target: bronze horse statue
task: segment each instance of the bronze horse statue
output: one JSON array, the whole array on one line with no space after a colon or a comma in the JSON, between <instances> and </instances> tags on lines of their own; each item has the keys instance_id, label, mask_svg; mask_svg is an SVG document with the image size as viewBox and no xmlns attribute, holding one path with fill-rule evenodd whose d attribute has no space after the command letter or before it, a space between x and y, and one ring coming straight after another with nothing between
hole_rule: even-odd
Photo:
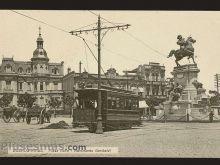
<instances>
[{"instance_id":1,"label":"bronze horse statue","mask_svg":"<svg viewBox=\"0 0 220 165\"><path fill-rule=\"evenodd\" d=\"M173 56L174 55L176 59L175 61L177 66L179 66L181 65L177 62L183 59L184 57L188 57L189 60L191 58L192 59L194 64L196 64L196 63L194 59L194 49L192 45L197 41L191 37L188 37L186 41L185 41L183 46L185 47L182 49L175 50L171 50L168 56L168 58Z\"/></svg>"}]
</instances>

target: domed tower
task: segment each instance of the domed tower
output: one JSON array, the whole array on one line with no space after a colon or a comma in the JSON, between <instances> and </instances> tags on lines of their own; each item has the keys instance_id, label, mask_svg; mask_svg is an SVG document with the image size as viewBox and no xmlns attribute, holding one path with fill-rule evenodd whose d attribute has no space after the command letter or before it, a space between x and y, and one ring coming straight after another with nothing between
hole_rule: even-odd
<instances>
[{"instance_id":1,"label":"domed tower","mask_svg":"<svg viewBox=\"0 0 220 165\"><path fill-rule=\"evenodd\" d=\"M48 68L48 63L49 59L47 55L47 53L44 49L43 46L43 42L44 42L42 37L41 34L41 27L39 27L39 35L37 39L37 47L34 51L33 53L33 57L31 59L32 63L32 67L33 73L47 74L49 69Z\"/></svg>"}]
</instances>

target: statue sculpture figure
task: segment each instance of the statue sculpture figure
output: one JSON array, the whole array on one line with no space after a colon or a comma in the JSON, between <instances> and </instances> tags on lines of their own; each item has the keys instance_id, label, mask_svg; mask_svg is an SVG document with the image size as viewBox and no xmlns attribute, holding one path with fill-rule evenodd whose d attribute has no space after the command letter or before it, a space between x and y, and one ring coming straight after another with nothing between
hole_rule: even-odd
<instances>
[{"instance_id":1,"label":"statue sculpture figure","mask_svg":"<svg viewBox=\"0 0 220 165\"><path fill-rule=\"evenodd\" d=\"M196 89L197 91L197 95L204 94L205 96L205 92L207 90L203 88L203 84L199 82L196 80L195 79L192 83Z\"/></svg>"},{"instance_id":2,"label":"statue sculpture figure","mask_svg":"<svg viewBox=\"0 0 220 165\"><path fill-rule=\"evenodd\" d=\"M167 82L166 87L167 85L167 94L170 95L170 94L174 89L174 79L173 78L168 81Z\"/></svg>"},{"instance_id":3,"label":"statue sculpture figure","mask_svg":"<svg viewBox=\"0 0 220 165\"><path fill-rule=\"evenodd\" d=\"M176 87L174 87L174 89L170 92L171 100L172 101L178 101L182 93L183 89L183 88L180 84L176 83Z\"/></svg>"},{"instance_id":4,"label":"statue sculpture figure","mask_svg":"<svg viewBox=\"0 0 220 165\"><path fill-rule=\"evenodd\" d=\"M181 35L178 35L177 38L178 39L177 44L178 45L180 46L180 49L176 50L171 50L168 56L168 58L173 56L174 55L176 59L175 61L177 66L179 66L181 65L177 62L183 59L184 57L188 57L189 60L191 58L193 60L194 64L196 64L194 58L194 51L193 44L197 41L190 36L185 40Z\"/></svg>"},{"instance_id":5,"label":"statue sculpture figure","mask_svg":"<svg viewBox=\"0 0 220 165\"><path fill-rule=\"evenodd\" d=\"M197 90L200 88L203 88L203 84L199 82L196 80L195 79L192 83Z\"/></svg>"}]
</instances>

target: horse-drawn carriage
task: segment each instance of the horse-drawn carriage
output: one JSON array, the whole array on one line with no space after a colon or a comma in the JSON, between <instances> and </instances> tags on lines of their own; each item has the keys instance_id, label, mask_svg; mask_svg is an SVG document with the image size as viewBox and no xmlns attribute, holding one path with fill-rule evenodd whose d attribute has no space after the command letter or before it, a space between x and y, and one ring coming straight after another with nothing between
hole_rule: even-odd
<instances>
[{"instance_id":1,"label":"horse-drawn carriage","mask_svg":"<svg viewBox=\"0 0 220 165\"><path fill-rule=\"evenodd\" d=\"M10 122L11 118L13 118L14 122L19 122L22 117L24 122L25 115L26 117L26 112L16 107L12 106L13 107L7 107L3 108L2 115L2 117L5 123L6 121L6 123Z\"/></svg>"},{"instance_id":2,"label":"horse-drawn carriage","mask_svg":"<svg viewBox=\"0 0 220 165\"><path fill-rule=\"evenodd\" d=\"M43 124L45 121L50 122L51 115L51 111L50 110L46 110L46 107L33 106L33 107L27 109L26 116L26 120L27 124L30 124L31 120L33 117L37 118L38 124Z\"/></svg>"},{"instance_id":3,"label":"horse-drawn carriage","mask_svg":"<svg viewBox=\"0 0 220 165\"><path fill-rule=\"evenodd\" d=\"M6 107L2 108L2 117L5 123L11 122L10 121L12 117L15 123L20 122L21 119L26 119L27 124L30 124L31 120L33 117L37 118L37 122L40 124L43 124L45 121L50 122L51 114L52 114L50 110L46 110L46 107L33 106L32 108L18 108L14 106L10 107Z\"/></svg>"}]
</instances>

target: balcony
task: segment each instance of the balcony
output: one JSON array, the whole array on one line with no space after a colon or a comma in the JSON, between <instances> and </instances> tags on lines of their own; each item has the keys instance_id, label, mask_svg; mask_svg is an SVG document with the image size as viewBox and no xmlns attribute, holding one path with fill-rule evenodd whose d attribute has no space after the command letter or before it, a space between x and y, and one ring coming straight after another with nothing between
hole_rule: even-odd
<instances>
[{"instance_id":1,"label":"balcony","mask_svg":"<svg viewBox=\"0 0 220 165\"><path fill-rule=\"evenodd\" d=\"M4 87L3 92L10 93L14 93L14 90L10 88L5 88Z\"/></svg>"},{"instance_id":2,"label":"balcony","mask_svg":"<svg viewBox=\"0 0 220 165\"><path fill-rule=\"evenodd\" d=\"M49 94L62 94L63 92L63 90L46 90L45 92Z\"/></svg>"}]
</instances>

